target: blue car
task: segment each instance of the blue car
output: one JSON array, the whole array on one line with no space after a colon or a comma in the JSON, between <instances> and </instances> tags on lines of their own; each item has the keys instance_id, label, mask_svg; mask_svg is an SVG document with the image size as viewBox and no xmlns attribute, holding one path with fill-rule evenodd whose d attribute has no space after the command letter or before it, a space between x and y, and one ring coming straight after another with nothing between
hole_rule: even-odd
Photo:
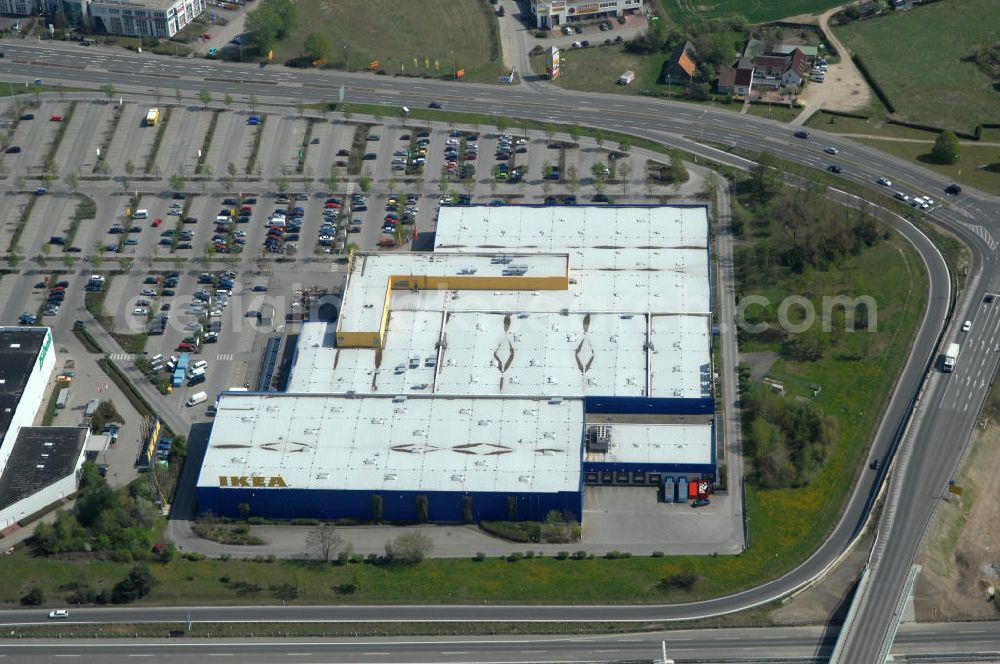
<instances>
[{"instance_id":1,"label":"blue car","mask_svg":"<svg viewBox=\"0 0 1000 664\"><path fill-rule=\"evenodd\" d=\"M260 125L261 121L260 117L255 115L248 116L247 123L249 125Z\"/></svg>"}]
</instances>

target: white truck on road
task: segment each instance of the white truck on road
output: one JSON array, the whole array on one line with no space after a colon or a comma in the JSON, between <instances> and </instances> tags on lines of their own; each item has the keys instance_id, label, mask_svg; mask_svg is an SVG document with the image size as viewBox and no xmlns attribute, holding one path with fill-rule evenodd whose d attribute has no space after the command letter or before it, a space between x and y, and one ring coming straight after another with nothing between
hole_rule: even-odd
<instances>
[{"instance_id":1,"label":"white truck on road","mask_svg":"<svg viewBox=\"0 0 1000 664\"><path fill-rule=\"evenodd\" d=\"M943 370L946 372L953 372L959 353L959 343L950 343L947 348L944 354L943 365Z\"/></svg>"}]
</instances>

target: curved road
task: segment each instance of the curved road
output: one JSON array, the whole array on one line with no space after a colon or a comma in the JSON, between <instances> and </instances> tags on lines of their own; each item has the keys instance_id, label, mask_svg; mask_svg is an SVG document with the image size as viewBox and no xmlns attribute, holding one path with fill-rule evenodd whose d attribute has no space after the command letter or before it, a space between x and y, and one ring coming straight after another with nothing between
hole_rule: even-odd
<instances>
[{"instance_id":1,"label":"curved road","mask_svg":"<svg viewBox=\"0 0 1000 664\"><path fill-rule=\"evenodd\" d=\"M348 101L419 107L438 99L448 110L510 115L547 122L588 125L650 138L743 169L752 163L700 142L773 153L784 159L819 169L836 162L844 168L844 177L868 187L871 199L880 195L873 180L887 174L901 190L941 199L946 180L917 166L836 135L815 131L812 141L794 138L789 127L760 118L651 98L585 94L539 86L528 88L455 83L269 67L263 70L246 65L166 58L60 44L34 44L22 41L1 43L7 57L0 61L0 79L19 81L35 78L71 85L102 85L110 80L119 89L135 92L177 88L192 96L206 88L218 98L228 92L241 101L254 94L262 103L335 100L342 85ZM850 661L875 661L873 648L882 648L904 582L937 499L961 457L975 418L997 364L1000 345L994 344L996 322L975 325L954 374L932 373L915 412L917 423L903 440L901 463L890 476L889 509L885 511L873 567L871 592L863 603L858 646ZM804 564L765 585L725 597L685 605L590 607L415 607L329 607L322 609L330 619L414 621L438 620L461 621L577 620L581 621L689 619L740 610L784 595L814 578L836 560L865 521L877 484L876 473L864 472L840 520L821 547ZM927 265L931 290L928 310L874 443L874 456L887 454L912 407L952 304L948 272L943 259L918 229L898 219L893 224L917 248ZM961 237L971 247L974 259L964 301L957 305L962 317L982 300L983 289L1000 290L1000 272L994 251L1000 232L1000 202L969 191L928 215ZM231 613L233 619L258 619L264 616L293 616L305 607L205 610ZM96 621L113 621L125 611L92 609L73 612ZM171 609L129 609L127 620L154 613ZM822 153L828 144L841 150L836 158Z\"/></svg>"}]
</instances>

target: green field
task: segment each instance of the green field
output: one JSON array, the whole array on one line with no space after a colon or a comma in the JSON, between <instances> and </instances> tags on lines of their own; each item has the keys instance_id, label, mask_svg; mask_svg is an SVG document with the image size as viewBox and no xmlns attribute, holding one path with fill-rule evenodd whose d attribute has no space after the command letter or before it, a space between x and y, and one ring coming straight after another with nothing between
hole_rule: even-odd
<instances>
[{"instance_id":1,"label":"green field","mask_svg":"<svg viewBox=\"0 0 1000 664\"><path fill-rule=\"evenodd\" d=\"M935 3L871 20L853 22L837 29L837 34L862 61L895 107L897 115L904 120L970 132L979 124L1000 119L1000 92L992 81L972 63L961 60L977 48L1000 40L1000 0L951 0Z\"/></svg>"},{"instance_id":2,"label":"green field","mask_svg":"<svg viewBox=\"0 0 1000 664\"><path fill-rule=\"evenodd\" d=\"M299 24L286 41L275 47L274 59L282 62L303 56L302 45L308 33L319 32L327 37L333 51L328 58L329 64L356 70L366 69L376 59L388 73L425 74L438 77L452 74L455 66L466 69L466 80L495 82L499 65L499 40L491 5L481 0L422 0L418 2L400 2L396 0L297 0Z\"/></svg>"},{"instance_id":3,"label":"green field","mask_svg":"<svg viewBox=\"0 0 1000 664\"><path fill-rule=\"evenodd\" d=\"M753 23L761 23L804 14L820 14L843 3L838 0L753 0L749 2L742 0L659 0L668 16L680 22L700 18L712 18L740 14Z\"/></svg>"}]
</instances>

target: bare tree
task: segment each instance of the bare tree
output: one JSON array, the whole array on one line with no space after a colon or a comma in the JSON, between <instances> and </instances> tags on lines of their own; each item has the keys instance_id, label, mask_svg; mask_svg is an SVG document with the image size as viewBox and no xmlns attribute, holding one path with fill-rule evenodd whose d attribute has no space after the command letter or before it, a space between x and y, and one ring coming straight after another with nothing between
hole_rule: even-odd
<instances>
[{"instance_id":1,"label":"bare tree","mask_svg":"<svg viewBox=\"0 0 1000 664\"><path fill-rule=\"evenodd\" d=\"M340 548L344 546L344 542L343 538L335 529L333 525L327 523L323 523L311 531L306 539L307 546L314 554L325 562L329 562L335 555Z\"/></svg>"}]
</instances>

